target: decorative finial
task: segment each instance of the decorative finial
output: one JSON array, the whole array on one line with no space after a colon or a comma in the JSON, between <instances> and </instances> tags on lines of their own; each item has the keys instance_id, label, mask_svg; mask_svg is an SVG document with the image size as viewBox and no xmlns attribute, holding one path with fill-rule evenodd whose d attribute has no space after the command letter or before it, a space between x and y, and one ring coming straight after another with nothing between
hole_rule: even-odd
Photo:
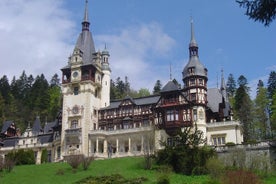
<instances>
[{"instance_id":1,"label":"decorative finial","mask_svg":"<svg viewBox=\"0 0 276 184\"><path fill-rule=\"evenodd\" d=\"M89 32L89 26L90 24L88 18L89 17L88 14L88 0L86 0L85 3L85 7L84 16L82 24L82 29L83 31L88 30Z\"/></svg>"},{"instance_id":2,"label":"decorative finial","mask_svg":"<svg viewBox=\"0 0 276 184\"><path fill-rule=\"evenodd\" d=\"M170 63L170 80L172 80L172 76L171 65L171 61Z\"/></svg>"},{"instance_id":3,"label":"decorative finial","mask_svg":"<svg viewBox=\"0 0 276 184\"><path fill-rule=\"evenodd\" d=\"M194 28L193 19L191 16L191 44L196 44L196 43L194 32Z\"/></svg>"}]
</instances>

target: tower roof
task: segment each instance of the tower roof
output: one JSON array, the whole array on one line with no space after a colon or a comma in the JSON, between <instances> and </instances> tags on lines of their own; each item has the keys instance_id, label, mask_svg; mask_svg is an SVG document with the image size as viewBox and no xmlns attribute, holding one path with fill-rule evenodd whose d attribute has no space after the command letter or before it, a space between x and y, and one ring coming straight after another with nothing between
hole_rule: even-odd
<instances>
[{"instance_id":1,"label":"tower roof","mask_svg":"<svg viewBox=\"0 0 276 184\"><path fill-rule=\"evenodd\" d=\"M193 20L191 20L191 39L189 45L189 53L190 55L188 63L184 68L182 73L183 75L183 79L191 75L195 75L200 76L207 77L207 70L201 62L200 62L198 54L198 47L197 43L195 39L194 29ZM189 70L193 70L192 72Z\"/></svg>"}]
</instances>

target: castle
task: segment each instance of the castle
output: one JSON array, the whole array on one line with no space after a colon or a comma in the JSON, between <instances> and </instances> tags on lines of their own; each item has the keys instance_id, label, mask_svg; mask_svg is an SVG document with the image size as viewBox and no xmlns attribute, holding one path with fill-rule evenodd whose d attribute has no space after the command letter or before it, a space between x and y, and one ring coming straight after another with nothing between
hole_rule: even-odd
<instances>
[{"instance_id":1,"label":"castle","mask_svg":"<svg viewBox=\"0 0 276 184\"><path fill-rule=\"evenodd\" d=\"M63 105L62 110L58 114L55 122L47 123L42 129L39 117L26 130L22 135L16 135L15 122L9 121L4 122L1 132L2 140L0 144L0 155L4 155L13 150L24 149L30 149L34 150L37 162L40 163L41 154L43 149L47 149L49 162L59 162L66 156L72 154L82 154L99 158L118 157L141 155L152 146L152 152L163 148L160 142L173 143L176 131L189 126L195 127L203 133L208 145L220 146L230 142L240 145L243 141L242 129L239 122L233 120L231 108L227 96L225 83L222 75L220 88L207 89L208 71L199 59L198 45L195 38L193 22L191 22L191 39L189 45L189 61L183 70L182 75L183 87L181 88L172 80L168 81L159 94L138 98L132 98L128 96L120 100L110 101L110 91L111 69L109 63L109 53L107 49L96 52L88 17L88 5L86 1L81 33L78 38L73 52L70 56L67 65L61 69L62 73L62 85Z\"/></svg>"}]
</instances>

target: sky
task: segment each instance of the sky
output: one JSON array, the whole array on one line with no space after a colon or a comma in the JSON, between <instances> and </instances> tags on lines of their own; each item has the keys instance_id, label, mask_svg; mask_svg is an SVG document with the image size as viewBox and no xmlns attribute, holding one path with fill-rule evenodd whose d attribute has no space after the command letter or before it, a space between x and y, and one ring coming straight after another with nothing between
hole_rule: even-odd
<instances>
[{"instance_id":1,"label":"sky","mask_svg":"<svg viewBox=\"0 0 276 184\"><path fill-rule=\"evenodd\" d=\"M256 85L262 79L266 86L270 71L276 71L276 20L268 28L259 22L255 22L244 15L245 9L241 8L234 0L223 1L219 0L88 0L90 28L95 44L96 50L103 50L106 45L110 55L109 61L112 72L111 76L114 81L118 77L123 79L127 76L132 88L136 90L145 88L152 92L154 84L159 79L164 86L170 79L170 74L182 85L182 72L189 59L188 47L191 36L191 16L194 23L195 37L199 47L199 57L201 62L208 70L208 88L220 86L221 74L223 68L225 81L231 72L236 81L241 74L246 77L251 88L251 97L254 98ZM56 73L61 77L60 69L66 65L79 35L84 14L85 0L0 0L0 77L6 74L10 82L14 76L19 77L24 69L27 75L37 76L43 73L48 80Z\"/></svg>"}]
</instances>

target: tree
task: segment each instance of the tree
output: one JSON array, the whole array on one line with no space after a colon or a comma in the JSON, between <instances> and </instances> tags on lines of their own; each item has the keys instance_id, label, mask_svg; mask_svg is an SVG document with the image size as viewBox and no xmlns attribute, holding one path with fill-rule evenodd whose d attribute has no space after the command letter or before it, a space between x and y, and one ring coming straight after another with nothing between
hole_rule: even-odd
<instances>
[{"instance_id":1,"label":"tree","mask_svg":"<svg viewBox=\"0 0 276 184\"><path fill-rule=\"evenodd\" d=\"M271 105L271 120L270 118L271 122L271 130L274 136L276 132L276 94L275 92L272 98Z\"/></svg>"},{"instance_id":2,"label":"tree","mask_svg":"<svg viewBox=\"0 0 276 184\"><path fill-rule=\"evenodd\" d=\"M159 94L161 90L162 86L161 81L159 80L157 80L154 86L153 90L153 94Z\"/></svg>"},{"instance_id":3,"label":"tree","mask_svg":"<svg viewBox=\"0 0 276 184\"><path fill-rule=\"evenodd\" d=\"M256 127L258 131L259 129L259 137L263 140L269 135L268 116L268 109L269 101L267 97L267 92L266 88L262 87L262 85L260 85L264 83L260 83L259 82L257 95L255 101L255 115Z\"/></svg>"},{"instance_id":4,"label":"tree","mask_svg":"<svg viewBox=\"0 0 276 184\"><path fill-rule=\"evenodd\" d=\"M266 26L270 26L268 25L275 19L276 15L276 1L274 0L236 0L237 3L239 3L240 7L245 8L246 8L246 10L245 15L249 16L249 19L253 19L254 21L258 21L262 23Z\"/></svg>"},{"instance_id":5,"label":"tree","mask_svg":"<svg viewBox=\"0 0 276 184\"><path fill-rule=\"evenodd\" d=\"M164 143L165 149L159 151L156 158L157 164L166 165L170 165L175 172L184 174L188 175L195 174L203 174L206 170L206 162L210 157L214 156L215 152L214 150L200 145L206 144L206 139L205 139L202 131L198 130L196 125L193 127L184 127L178 131L177 135L171 139L168 143Z\"/></svg>"},{"instance_id":6,"label":"tree","mask_svg":"<svg viewBox=\"0 0 276 184\"><path fill-rule=\"evenodd\" d=\"M274 94L276 90L276 72L274 71L270 72L270 73L268 81L268 87L267 87L269 98L272 99L272 97Z\"/></svg>"},{"instance_id":7,"label":"tree","mask_svg":"<svg viewBox=\"0 0 276 184\"><path fill-rule=\"evenodd\" d=\"M235 114L239 120L240 120L243 127L244 139L245 142L249 141L251 138L252 133L251 130L253 130L252 123L252 116L251 112L252 112L253 105L248 93L249 91L249 87L247 87L247 79L242 75L238 78L238 82L239 86L234 97L234 108Z\"/></svg>"},{"instance_id":8,"label":"tree","mask_svg":"<svg viewBox=\"0 0 276 184\"><path fill-rule=\"evenodd\" d=\"M50 87L56 86L60 86L60 77L59 79L58 74L55 73L53 77L51 78L50 83Z\"/></svg>"},{"instance_id":9,"label":"tree","mask_svg":"<svg viewBox=\"0 0 276 184\"><path fill-rule=\"evenodd\" d=\"M5 104L9 104L10 100L10 95L11 91L8 79L6 75L4 75L0 80L0 93L2 96L5 102Z\"/></svg>"}]
</instances>

